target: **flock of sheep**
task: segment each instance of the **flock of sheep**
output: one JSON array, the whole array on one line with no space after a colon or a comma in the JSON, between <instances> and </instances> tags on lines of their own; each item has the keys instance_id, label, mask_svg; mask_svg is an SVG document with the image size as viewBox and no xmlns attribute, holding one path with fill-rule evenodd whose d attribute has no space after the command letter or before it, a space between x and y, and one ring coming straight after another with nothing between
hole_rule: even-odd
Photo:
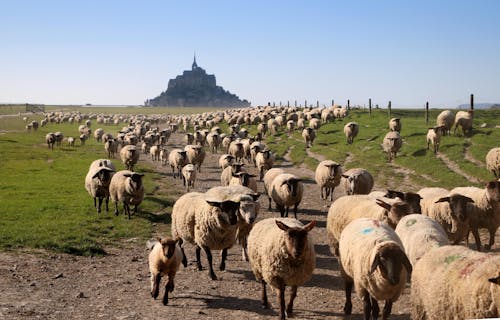
<instances>
[{"instance_id":1,"label":"flock of sheep","mask_svg":"<svg viewBox=\"0 0 500 320\"><path fill-rule=\"evenodd\" d=\"M162 303L168 304L168 294L174 290L174 278L181 264L188 265L183 245L189 243L195 246L197 268L202 271L201 249L207 257L210 279L217 279L212 263L212 249L223 252L219 268L224 271L227 250L238 242L242 247L242 259L248 261L257 280L262 283L261 301L264 307L268 307L266 284L278 291L281 320L293 315L293 304L298 288L311 278L315 268L315 253L313 240L307 235L315 226L315 220L303 225L297 217L305 186L302 179L281 168L274 168L274 155L265 145L265 136L286 128L289 134L294 130L301 130L307 148L313 143L321 124L346 117L349 111L342 106L323 109L276 107L245 108L193 115L129 116L93 116L97 123L130 123L115 136L98 129L94 131L95 139L103 142L109 158L113 158L120 147L120 158L127 170L117 171L109 159L98 159L91 164L84 182L98 213L104 200L107 211L109 197L115 204L115 213L118 214L118 203L122 203L126 214L130 217L130 205L136 211L144 196L143 174L132 171L142 152L150 155L152 160L171 167L173 178L182 178L187 192L175 201L172 211L172 236L147 242L150 249L151 295L157 299L161 277L168 277ZM332 201L327 217L326 232L332 254L337 257L345 286L346 300L343 311L349 315L352 310L351 294L353 286L363 301L365 318L378 318L380 311L377 301L386 301L381 316L387 318L411 275L412 317L416 319L439 319L500 317L500 254L479 252L493 249L496 231L500 225L500 148L493 148L486 157L487 167L496 177L483 188L461 187L450 190L439 188L424 188L417 192L373 191L374 179L363 167L346 170L336 161L326 160L319 163L314 178L319 187L320 198ZM436 126L428 130L427 139L437 153L441 136L449 133L453 125L462 127L464 134L471 133L473 113L460 111L455 115L450 111L443 111L437 118ZM197 175L201 174L206 152L217 153L226 152L220 156L221 185L202 192L193 192ZM401 119L393 118L389 123L390 130L383 139L382 147L391 162L401 147ZM261 181L271 209L273 201L281 217L257 220L260 208L257 186ZM359 124L350 121L343 128L348 143L352 144L359 131ZM184 133L185 148L174 148L167 152L167 144L171 135ZM82 145L91 134L89 118L86 124L79 127ZM57 122L54 117L81 117L78 122L85 120L81 115L53 114L47 115L46 122ZM478 234L483 227L489 231L489 243L483 247ZM469 231L473 234L478 252L460 244L465 240L468 245ZM333 201L333 190L341 184L347 194ZM57 141L56 134L47 134L46 141L51 149ZM257 125L258 134L251 137L244 125ZM286 286L293 288L290 300L286 305L284 295ZM259 177L244 170L247 165L254 165ZM219 125L226 121L230 131L224 134ZM287 217L292 207L295 218Z\"/></svg>"}]
</instances>

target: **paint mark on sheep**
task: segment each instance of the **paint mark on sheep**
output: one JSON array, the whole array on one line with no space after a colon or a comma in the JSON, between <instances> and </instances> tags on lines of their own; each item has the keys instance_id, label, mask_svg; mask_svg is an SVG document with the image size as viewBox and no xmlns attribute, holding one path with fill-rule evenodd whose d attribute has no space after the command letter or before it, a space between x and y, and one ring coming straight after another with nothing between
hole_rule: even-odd
<instances>
[{"instance_id":1,"label":"paint mark on sheep","mask_svg":"<svg viewBox=\"0 0 500 320\"><path fill-rule=\"evenodd\" d=\"M455 261L463 258L463 256L458 254L454 254L454 255L447 256L444 260L445 263L448 264L449 264Z\"/></svg>"},{"instance_id":2,"label":"paint mark on sheep","mask_svg":"<svg viewBox=\"0 0 500 320\"><path fill-rule=\"evenodd\" d=\"M368 227L369 228L362 229L361 232L363 234L368 234L372 232L373 232L374 228Z\"/></svg>"}]
</instances>

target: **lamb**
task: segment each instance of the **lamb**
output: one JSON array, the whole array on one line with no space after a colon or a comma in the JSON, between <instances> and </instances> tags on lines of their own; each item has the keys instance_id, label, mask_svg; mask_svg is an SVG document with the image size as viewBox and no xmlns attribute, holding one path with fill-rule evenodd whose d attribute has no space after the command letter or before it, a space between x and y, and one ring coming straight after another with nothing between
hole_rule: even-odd
<instances>
[{"instance_id":1,"label":"lamb","mask_svg":"<svg viewBox=\"0 0 500 320\"><path fill-rule=\"evenodd\" d=\"M359 124L355 122L348 122L344 127L344 133L346 137L347 141L347 144L352 144L359 131Z\"/></svg>"},{"instance_id":2,"label":"lamb","mask_svg":"<svg viewBox=\"0 0 500 320\"><path fill-rule=\"evenodd\" d=\"M75 141L74 137L69 137L67 138L68 146L73 147L75 146Z\"/></svg>"},{"instance_id":3,"label":"lamb","mask_svg":"<svg viewBox=\"0 0 500 320\"><path fill-rule=\"evenodd\" d=\"M418 192L423 198L421 201L422 214L430 217L438 222L446 232L451 243L457 244L467 237L470 223L470 214L467 213L467 203L472 202L472 199L459 194L455 192L449 192L445 189L437 188L424 188Z\"/></svg>"},{"instance_id":4,"label":"lamb","mask_svg":"<svg viewBox=\"0 0 500 320\"><path fill-rule=\"evenodd\" d=\"M423 256L416 264L413 271L411 285L412 319L465 319L494 318L500 316L500 254L488 254L474 251L462 246L444 246L433 249Z\"/></svg>"},{"instance_id":5,"label":"lamb","mask_svg":"<svg viewBox=\"0 0 500 320\"><path fill-rule=\"evenodd\" d=\"M341 272L345 285L346 302L344 306L345 315L350 315L352 311L351 292L354 284L359 297L364 300L364 319L372 318L377 319L379 315L378 301L385 300L382 318L387 319L391 312L392 305L399 297L405 288L407 276L412 272L412 266L405 253L399 237L390 226L376 219L362 218L353 221L346 226L341 235L339 244Z\"/></svg>"},{"instance_id":6,"label":"lamb","mask_svg":"<svg viewBox=\"0 0 500 320\"><path fill-rule=\"evenodd\" d=\"M220 265L220 271L225 270L225 261L227 257L227 250L232 247L236 239L237 223L237 212L239 209L239 196L229 199L224 198L212 193L209 198L204 193L191 192L185 194L178 199L174 205L172 211L172 236L175 238L181 238L184 242L188 242L196 245L196 257L198 270L202 271L202 266L200 258L201 248L205 251L209 266L209 275L212 280L216 280L217 277L213 270L211 250L222 250L222 255ZM184 256L183 261L184 266L187 266L187 260L185 257L183 246L180 246Z\"/></svg>"},{"instance_id":7,"label":"lamb","mask_svg":"<svg viewBox=\"0 0 500 320\"><path fill-rule=\"evenodd\" d=\"M164 305L168 305L168 293L174 291L174 279L183 258L182 252L177 243L182 241L179 239L173 239L169 237L163 239L159 238L155 241L148 241L147 246L150 250L148 261L151 278L150 276L151 284L151 295L155 300L159 294L159 287L162 276L168 276L168 281L165 287L165 292L162 300Z\"/></svg>"},{"instance_id":8,"label":"lamb","mask_svg":"<svg viewBox=\"0 0 500 320\"><path fill-rule=\"evenodd\" d=\"M268 190L268 197L273 199L272 200L276 203L276 207L280 212L281 217L288 217L289 208L293 206L294 210L294 216L297 220L297 210L299 205L302 200L303 192L303 185L300 179L296 176L292 174L287 173L283 173L275 177Z\"/></svg>"},{"instance_id":9,"label":"lamb","mask_svg":"<svg viewBox=\"0 0 500 320\"><path fill-rule=\"evenodd\" d=\"M391 118L389 122L389 127L390 131L395 131L400 133L401 131L402 126L400 118Z\"/></svg>"},{"instance_id":10,"label":"lamb","mask_svg":"<svg viewBox=\"0 0 500 320\"><path fill-rule=\"evenodd\" d=\"M319 163L315 171L315 179L316 183L320 186L320 199L327 199L330 195L330 201L333 201L333 192L335 188L340 184L342 173L342 166L338 163L334 161L330 160L325 160Z\"/></svg>"},{"instance_id":11,"label":"lamb","mask_svg":"<svg viewBox=\"0 0 500 320\"><path fill-rule=\"evenodd\" d=\"M54 133L50 132L48 134L47 132L45 139L48 146L48 148L53 150L55 142L55 137Z\"/></svg>"},{"instance_id":12,"label":"lamb","mask_svg":"<svg viewBox=\"0 0 500 320\"><path fill-rule=\"evenodd\" d=\"M160 146L158 145L154 145L150 148L149 152L151 156L151 160L154 161L159 161L160 159Z\"/></svg>"},{"instance_id":13,"label":"lamb","mask_svg":"<svg viewBox=\"0 0 500 320\"><path fill-rule=\"evenodd\" d=\"M455 115L452 111L448 110L445 110L440 113L437 117L436 122L436 126L445 128L444 129L443 134L444 135L450 134L451 127L452 128L455 121Z\"/></svg>"},{"instance_id":14,"label":"lamb","mask_svg":"<svg viewBox=\"0 0 500 320\"><path fill-rule=\"evenodd\" d=\"M212 153L216 154L221 143L221 140L219 134L216 132L210 132L207 136L207 138L206 138L209 148L210 149Z\"/></svg>"},{"instance_id":15,"label":"lamb","mask_svg":"<svg viewBox=\"0 0 500 320\"><path fill-rule=\"evenodd\" d=\"M500 177L500 147L495 147L497 148L493 148L487 153L486 158L486 166L487 170L491 171L498 180Z\"/></svg>"},{"instance_id":16,"label":"lamb","mask_svg":"<svg viewBox=\"0 0 500 320\"><path fill-rule=\"evenodd\" d=\"M122 170L115 173L111 180L109 187L110 196L115 205L115 215L119 215L118 208L118 202L123 202L124 212L130 220L130 205L134 205L134 214L138 211L138 207L144 198L144 187L142 181L143 174L134 172L127 170Z\"/></svg>"},{"instance_id":17,"label":"lamb","mask_svg":"<svg viewBox=\"0 0 500 320\"><path fill-rule=\"evenodd\" d=\"M177 168L179 178L181 178L181 171L184 166L188 163L186 151L185 151L181 149L172 149L169 154L168 161L172 169L174 180L176 177L176 170Z\"/></svg>"},{"instance_id":18,"label":"lamb","mask_svg":"<svg viewBox=\"0 0 500 320\"><path fill-rule=\"evenodd\" d=\"M257 192L257 183L255 179L253 179L257 176L248 173L246 172L238 172L232 175L232 179L229 181L229 185L241 185L249 188L255 192Z\"/></svg>"},{"instance_id":19,"label":"lamb","mask_svg":"<svg viewBox=\"0 0 500 320\"><path fill-rule=\"evenodd\" d=\"M488 245L484 245L486 250L490 250L494 244L496 231L500 225L500 181L489 181L483 190L475 187L460 187L452 189L451 192L460 194L470 198L474 201L468 204L468 208L472 213L470 219L470 227L475 239L478 250L481 250L481 244L478 231L479 228L484 228L488 229L490 237Z\"/></svg>"},{"instance_id":20,"label":"lamb","mask_svg":"<svg viewBox=\"0 0 500 320\"><path fill-rule=\"evenodd\" d=\"M401 240L406 254L412 265L414 268L417 261L425 254L434 248L443 246L449 244L448 236L442 226L438 222L431 218L420 214L411 214L405 216L401 219L396 227L395 231Z\"/></svg>"},{"instance_id":21,"label":"lamb","mask_svg":"<svg viewBox=\"0 0 500 320\"><path fill-rule=\"evenodd\" d=\"M168 151L166 147L165 146L161 146L163 147L160 147L160 155L159 157L162 165L165 166L167 164L168 160Z\"/></svg>"},{"instance_id":22,"label":"lamb","mask_svg":"<svg viewBox=\"0 0 500 320\"><path fill-rule=\"evenodd\" d=\"M275 219L269 218L255 224L248 238L248 249L251 267L257 281L262 283L262 304L265 309L269 307L266 289L267 283L273 288L277 289L280 307L280 319L293 316L293 305L298 286L302 285L310 279L315 268L316 260L313 241L308 234L314 228L316 221L312 221L306 225L295 219L287 218ZM289 302L285 307L285 292L286 286L291 286L291 294Z\"/></svg>"},{"instance_id":23,"label":"lamb","mask_svg":"<svg viewBox=\"0 0 500 320\"><path fill-rule=\"evenodd\" d=\"M302 132L302 136L304 140L306 147L307 148L311 147L316 137L316 134L314 129L310 127L306 128L304 128Z\"/></svg>"},{"instance_id":24,"label":"lamb","mask_svg":"<svg viewBox=\"0 0 500 320\"><path fill-rule=\"evenodd\" d=\"M373 187L374 183L373 177L367 170L360 168L354 168L348 170L341 175L342 177L341 182L347 195L360 194L369 194Z\"/></svg>"},{"instance_id":25,"label":"lamb","mask_svg":"<svg viewBox=\"0 0 500 320\"><path fill-rule=\"evenodd\" d=\"M462 127L462 131L464 136L473 134L472 133L473 119L473 110L470 110L466 111L458 111L455 117L455 124L454 133L456 136L456 131L459 125Z\"/></svg>"},{"instance_id":26,"label":"lamb","mask_svg":"<svg viewBox=\"0 0 500 320\"><path fill-rule=\"evenodd\" d=\"M279 175L285 173L284 169L278 168L272 168L267 171L263 178L265 194L270 195L269 194L271 190L271 186L274 179ZM269 204L268 209L271 210L272 198L268 196L269 202Z\"/></svg>"},{"instance_id":27,"label":"lamb","mask_svg":"<svg viewBox=\"0 0 500 320\"><path fill-rule=\"evenodd\" d=\"M125 145L120 151L120 157L122 162L125 166L127 170L133 171L134 165L138 162L140 154L139 151L135 145Z\"/></svg>"},{"instance_id":28,"label":"lamb","mask_svg":"<svg viewBox=\"0 0 500 320\"><path fill-rule=\"evenodd\" d=\"M118 145L117 141L115 139L111 138L110 138L108 139L107 139L104 145L105 150L109 158L114 158L117 151Z\"/></svg>"},{"instance_id":29,"label":"lamb","mask_svg":"<svg viewBox=\"0 0 500 320\"><path fill-rule=\"evenodd\" d=\"M347 195L339 198L333 202L329 209L327 217L327 236L332 254L338 256L338 243L341 233L347 224L358 218L368 218L381 220L386 223L394 229L402 217L410 213L409 205L405 202L398 199L391 201L384 199L374 199L367 195Z\"/></svg>"},{"instance_id":30,"label":"lamb","mask_svg":"<svg viewBox=\"0 0 500 320\"><path fill-rule=\"evenodd\" d=\"M443 133L444 127L435 126L437 127L429 128L426 136L427 144L427 150L429 150L430 144L432 144L434 153L435 155L439 150L441 135L442 131Z\"/></svg>"},{"instance_id":31,"label":"lamb","mask_svg":"<svg viewBox=\"0 0 500 320\"><path fill-rule=\"evenodd\" d=\"M258 169L259 173L259 179L261 182L264 176L264 172L271 169L272 168L274 164L275 158L271 151L269 150L263 150L259 152L258 152L255 157L255 164Z\"/></svg>"},{"instance_id":32,"label":"lamb","mask_svg":"<svg viewBox=\"0 0 500 320\"><path fill-rule=\"evenodd\" d=\"M198 145L188 145L183 149L186 151L187 161L192 164L197 168L198 172L201 172L201 166L203 163L206 155L205 151L202 146Z\"/></svg>"},{"instance_id":33,"label":"lamb","mask_svg":"<svg viewBox=\"0 0 500 320\"><path fill-rule=\"evenodd\" d=\"M182 169L182 176L183 184L186 188L186 192L190 192L190 187L194 188L194 184L196 179L196 169L194 165L192 164L186 164Z\"/></svg>"},{"instance_id":34,"label":"lamb","mask_svg":"<svg viewBox=\"0 0 500 320\"><path fill-rule=\"evenodd\" d=\"M388 156L388 161L391 162L396 158L397 154L401 147L403 142L399 132L393 131L391 131L386 134L383 140L382 149L383 147L384 152L386 152Z\"/></svg>"},{"instance_id":35,"label":"lamb","mask_svg":"<svg viewBox=\"0 0 500 320\"><path fill-rule=\"evenodd\" d=\"M231 165L233 162L234 158L232 155L226 154L224 154L220 156L219 161L219 165L223 171L226 167L227 167Z\"/></svg>"},{"instance_id":36,"label":"lamb","mask_svg":"<svg viewBox=\"0 0 500 320\"><path fill-rule=\"evenodd\" d=\"M97 214L101 212L101 207L103 199L105 200L106 211L110 210L108 206L110 193L109 192L109 187L113 174L116 170L114 166L109 159L99 159L92 162L90 166L87 174L85 180L85 187L90 196L92 197L94 202L94 206L97 210Z\"/></svg>"},{"instance_id":37,"label":"lamb","mask_svg":"<svg viewBox=\"0 0 500 320\"><path fill-rule=\"evenodd\" d=\"M250 157L251 161L254 165L254 167L257 167L255 158L257 154L258 153L264 150L265 150L265 145L259 141L254 141L250 146Z\"/></svg>"},{"instance_id":38,"label":"lamb","mask_svg":"<svg viewBox=\"0 0 500 320\"><path fill-rule=\"evenodd\" d=\"M221 174L221 185L224 186L230 185L229 184L233 176L239 172L244 171L242 167L245 165L242 163L234 163L224 169Z\"/></svg>"}]
</instances>

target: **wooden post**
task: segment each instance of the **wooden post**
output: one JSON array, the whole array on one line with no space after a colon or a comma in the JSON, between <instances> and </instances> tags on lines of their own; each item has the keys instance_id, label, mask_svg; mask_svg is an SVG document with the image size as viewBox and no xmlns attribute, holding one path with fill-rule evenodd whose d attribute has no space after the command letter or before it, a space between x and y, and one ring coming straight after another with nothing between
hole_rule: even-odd
<instances>
[{"instance_id":1,"label":"wooden post","mask_svg":"<svg viewBox=\"0 0 500 320\"><path fill-rule=\"evenodd\" d=\"M288 99L287 103L287 107L290 107L290 103Z\"/></svg>"},{"instance_id":2,"label":"wooden post","mask_svg":"<svg viewBox=\"0 0 500 320\"><path fill-rule=\"evenodd\" d=\"M283 102L279 101L279 106L282 107L282 103Z\"/></svg>"},{"instance_id":3,"label":"wooden post","mask_svg":"<svg viewBox=\"0 0 500 320\"><path fill-rule=\"evenodd\" d=\"M317 100L317 105L316 103L318 109L319 107L319 100Z\"/></svg>"},{"instance_id":4,"label":"wooden post","mask_svg":"<svg viewBox=\"0 0 500 320\"><path fill-rule=\"evenodd\" d=\"M307 100L305 100L305 104L304 105L306 109L307 107Z\"/></svg>"},{"instance_id":5,"label":"wooden post","mask_svg":"<svg viewBox=\"0 0 500 320\"><path fill-rule=\"evenodd\" d=\"M295 107L297 107L297 100L295 100Z\"/></svg>"},{"instance_id":6,"label":"wooden post","mask_svg":"<svg viewBox=\"0 0 500 320\"><path fill-rule=\"evenodd\" d=\"M474 110L474 96L472 93L470 96L470 109L471 111Z\"/></svg>"},{"instance_id":7,"label":"wooden post","mask_svg":"<svg viewBox=\"0 0 500 320\"><path fill-rule=\"evenodd\" d=\"M348 98L347 103L347 110L350 110L350 101Z\"/></svg>"},{"instance_id":8,"label":"wooden post","mask_svg":"<svg viewBox=\"0 0 500 320\"><path fill-rule=\"evenodd\" d=\"M372 101L370 97L369 100L369 113L371 117L372 109Z\"/></svg>"},{"instance_id":9,"label":"wooden post","mask_svg":"<svg viewBox=\"0 0 500 320\"><path fill-rule=\"evenodd\" d=\"M275 102L273 100L273 107L275 107Z\"/></svg>"},{"instance_id":10,"label":"wooden post","mask_svg":"<svg viewBox=\"0 0 500 320\"><path fill-rule=\"evenodd\" d=\"M390 119L391 116L391 101L389 101L388 104L388 113Z\"/></svg>"},{"instance_id":11,"label":"wooden post","mask_svg":"<svg viewBox=\"0 0 500 320\"><path fill-rule=\"evenodd\" d=\"M334 99L332 99L331 101L331 105L333 108L334 104Z\"/></svg>"},{"instance_id":12,"label":"wooden post","mask_svg":"<svg viewBox=\"0 0 500 320\"><path fill-rule=\"evenodd\" d=\"M425 109L425 117L426 125L428 125L429 119L429 102L426 102Z\"/></svg>"}]
</instances>

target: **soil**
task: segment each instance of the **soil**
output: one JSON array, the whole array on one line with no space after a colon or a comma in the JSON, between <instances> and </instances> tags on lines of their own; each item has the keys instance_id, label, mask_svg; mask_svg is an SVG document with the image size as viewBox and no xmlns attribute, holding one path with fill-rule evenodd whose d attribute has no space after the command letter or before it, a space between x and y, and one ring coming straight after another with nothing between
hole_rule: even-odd
<instances>
[{"instance_id":1,"label":"soil","mask_svg":"<svg viewBox=\"0 0 500 320\"><path fill-rule=\"evenodd\" d=\"M154 300L150 294L150 283L147 259L148 252L143 242L134 238L125 240L118 246L106 248L107 256L85 257L39 251L0 252L0 319L181 319L274 319L280 314L276 295L268 288L270 309L262 309L260 301L261 285L255 281L248 262L242 261L240 245L230 248L225 271L218 271L219 253L214 252L214 267L219 280L209 280L206 258L202 252L203 271L198 271L195 265L194 247L188 243L185 247L189 263L187 268L181 267L175 279L175 290L170 295L169 305L164 306L161 301L164 290L165 280L161 283L160 299ZM280 166L300 177L311 177L305 183L304 197L299 209L298 218L305 223L315 219L318 225L311 231L317 255L317 266L311 280L298 289L298 296L294 302L295 319L345 319L342 310L345 300L342 282L337 261L330 252L326 240L326 215L331 202L319 198L319 189L313 181L314 173L303 166L296 168L285 160ZM208 154L193 191L204 191L219 184L221 171L218 167L219 154ZM408 285L403 294L393 307L391 319L409 319L410 306ZM280 216L275 210L268 211L268 197L260 196L261 210L259 219ZM353 314L346 319L362 319L362 301L353 293ZM155 162L155 168L166 174L165 178L171 180L177 189L182 190L182 181L172 179L170 167L164 167ZM167 147L181 146L182 134L174 134ZM339 187L335 192L335 199L344 193ZM255 173L254 165L247 164L247 170ZM263 184L258 182L259 191L263 193ZM152 161L143 154L141 161ZM497 252L499 240L497 235L496 244Z\"/></svg>"}]
</instances>

